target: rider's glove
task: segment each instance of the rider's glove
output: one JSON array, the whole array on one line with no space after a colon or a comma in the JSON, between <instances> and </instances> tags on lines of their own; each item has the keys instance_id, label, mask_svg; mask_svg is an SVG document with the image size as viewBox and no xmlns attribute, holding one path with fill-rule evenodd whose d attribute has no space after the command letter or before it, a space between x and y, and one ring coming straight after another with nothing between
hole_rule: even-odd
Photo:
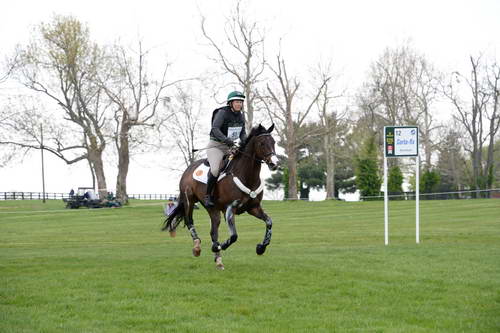
<instances>
[{"instance_id":1,"label":"rider's glove","mask_svg":"<svg viewBox=\"0 0 500 333\"><path fill-rule=\"evenodd\" d=\"M224 144L225 144L230 147L234 146L234 142L228 138L229 139L224 140Z\"/></svg>"}]
</instances>

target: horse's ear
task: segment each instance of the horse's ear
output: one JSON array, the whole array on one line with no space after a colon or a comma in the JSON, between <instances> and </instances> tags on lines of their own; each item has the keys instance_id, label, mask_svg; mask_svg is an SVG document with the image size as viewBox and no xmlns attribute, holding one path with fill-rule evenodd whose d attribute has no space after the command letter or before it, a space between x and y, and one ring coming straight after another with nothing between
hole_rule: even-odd
<instances>
[{"instance_id":1,"label":"horse's ear","mask_svg":"<svg viewBox=\"0 0 500 333\"><path fill-rule=\"evenodd\" d=\"M274 123L267 129L267 133L271 133L274 129L274 125L275 127Z\"/></svg>"},{"instance_id":2,"label":"horse's ear","mask_svg":"<svg viewBox=\"0 0 500 333\"><path fill-rule=\"evenodd\" d=\"M266 129L261 125L263 124L259 123L258 130L261 131Z\"/></svg>"}]
</instances>

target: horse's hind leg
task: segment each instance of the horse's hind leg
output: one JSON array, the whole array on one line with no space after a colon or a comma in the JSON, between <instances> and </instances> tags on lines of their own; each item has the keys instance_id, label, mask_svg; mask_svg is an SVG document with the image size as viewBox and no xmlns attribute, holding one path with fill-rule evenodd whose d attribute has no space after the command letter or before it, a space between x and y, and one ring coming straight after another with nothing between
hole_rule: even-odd
<instances>
[{"instance_id":1,"label":"horse's hind leg","mask_svg":"<svg viewBox=\"0 0 500 333\"><path fill-rule=\"evenodd\" d=\"M225 268L222 262L221 251L221 246L218 240L218 231L220 223L220 212L213 208L208 211L211 221L211 229L210 233L212 241L212 251L214 254L214 259L216 264L216 268L222 270Z\"/></svg>"},{"instance_id":2,"label":"horse's hind leg","mask_svg":"<svg viewBox=\"0 0 500 333\"><path fill-rule=\"evenodd\" d=\"M196 230L194 226L193 215L193 211L195 202L193 196L189 196L186 192L185 195L186 200L185 209L185 222L193 240L193 247L192 251L194 256L196 257L200 256L201 252L201 240L197 234Z\"/></svg>"}]
</instances>

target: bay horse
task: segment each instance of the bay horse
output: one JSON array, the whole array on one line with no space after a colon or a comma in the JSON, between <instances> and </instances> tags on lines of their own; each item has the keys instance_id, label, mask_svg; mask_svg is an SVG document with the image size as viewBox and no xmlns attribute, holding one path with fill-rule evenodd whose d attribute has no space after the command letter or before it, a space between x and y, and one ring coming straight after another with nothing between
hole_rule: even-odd
<instances>
[{"instance_id":1,"label":"bay horse","mask_svg":"<svg viewBox=\"0 0 500 333\"><path fill-rule=\"evenodd\" d=\"M218 181L214 189L215 207L204 207L210 216L211 226L212 251L215 256L216 269L225 269L222 261L221 250L225 250L238 239L235 222L235 216L246 212L265 222L266 228L264 240L256 246L256 254L262 255L270 243L272 235L272 220L263 210L261 206L264 185L260 178L261 164L265 162L271 171L278 169L278 159L275 152L275 141L271 135L274 128L274 124L267 129L260 124L251 130L247 138L239 148L233 150L229 164L225 170L221 169ZM207 185L194 179L192 174L205 160L201 159L194 162L185 170L181 178L179 186L180 192L177 206L168 216L163 225L162 230L168 230L171 236L175 237L176 228L182 220L189 231L193 240L193 255L197 257L201 255L201 241L195 229L193 218L193 210L195 203L200 202L203 206ZM221 211L228 225L230 237L220 245L218 238L218 231L221 219L220 215Z\"/></svg>"}]
</instances>

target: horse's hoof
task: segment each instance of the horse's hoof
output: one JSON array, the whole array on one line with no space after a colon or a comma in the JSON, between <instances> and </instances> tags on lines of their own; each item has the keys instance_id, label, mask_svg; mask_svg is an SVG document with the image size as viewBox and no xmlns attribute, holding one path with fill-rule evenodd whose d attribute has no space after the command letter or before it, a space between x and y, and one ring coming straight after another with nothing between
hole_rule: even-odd
<instances>
[{"instance_id":1,"label":"horse's hoof","mask_svg":"<svg viewBox=\"0 0 500 333\"><path fill-rule=\"evenodd\" d=\"M261 255L264 254L265 250L266 250L266 246L265 246L261 244L257 244L256 249L256 251L257 255Z\"/></svg>"},{"instance_id":2,"label":"horse's hoof","mask_svg":"<svg viewBox=\"0 0 500 333\"><path fill-rule=\"evenodd\" d=\"M196 257L200 256L201 252L201 241L199 239L195 239L197 240L194 240L194 246L192 250L194 256Z\"/></svg>"},{"instance_id":3,"label":"horse's hoof","mask_svg":"<svg viewBox=\"0 0 500 333\"><path fill-rule=\"evenodd\" d=\"M176 231L175 230L173 231L168 232L170 233L170 237L175 238L176 236Z\"/></svg>"},{"instance_id":4,"label":"horse's hoof","mask_svg":"<svg viewBox=\"0 0 500 333\"><path fill-rule=\"evenodd\" d=\"M219 270L224 270L224 266L222 262L222 258L221 257L217 257L215 261L216 261L216 269Z\"/></svg>"}]
</instances>

